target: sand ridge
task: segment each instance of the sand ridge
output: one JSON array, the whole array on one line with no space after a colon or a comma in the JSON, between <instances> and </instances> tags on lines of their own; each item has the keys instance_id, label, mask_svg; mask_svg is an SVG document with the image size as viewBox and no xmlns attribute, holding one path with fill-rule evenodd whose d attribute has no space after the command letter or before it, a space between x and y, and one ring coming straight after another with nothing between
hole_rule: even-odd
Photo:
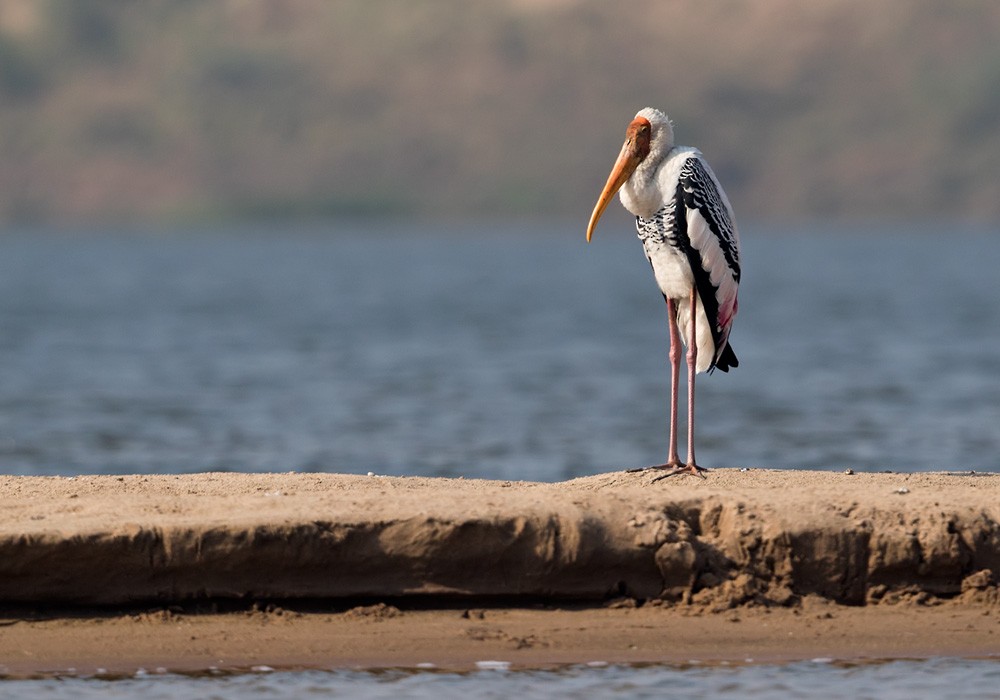
<instances>
[{"instance_id":1,"label":"sand ridge","mask_svg":"<svg viewBox=\"0 0 1000 700\"><path fill-rule=\"evenodd\" d=\"M552 599L601 600L618 596L730 607L751 602L783 605L810 594L843 604L863 604L910 595L995 599L1000 557L1000 475L801 472L756 470L714 470L706 480L686 477L652 483L651 474L617 472L556 483L324 474L207 474L55 477L0 477L0 601L22 603L115 604L219 598L336 598L429 596L459 598L530 596Z\"/></svg>"}]
</instances>

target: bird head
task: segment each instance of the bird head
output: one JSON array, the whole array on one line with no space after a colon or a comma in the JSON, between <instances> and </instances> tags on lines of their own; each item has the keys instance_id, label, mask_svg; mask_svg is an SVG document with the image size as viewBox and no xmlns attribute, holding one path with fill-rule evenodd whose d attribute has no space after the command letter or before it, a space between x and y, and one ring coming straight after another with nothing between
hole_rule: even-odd
<instances>
[{"instance_id":1,"label":"bird head","mask_svg":"<svg viewBox=\"0 0 1000 700\"><path fill-rule=\"evenodd\" d=\"M649 107L639 111L627 128L625 142L594 208L587 229L586 235L588 243L599 220L612 198L652 152L660 153L673 147L673 130L669 119L660 111Z\"/></svg>"}]
</instances>

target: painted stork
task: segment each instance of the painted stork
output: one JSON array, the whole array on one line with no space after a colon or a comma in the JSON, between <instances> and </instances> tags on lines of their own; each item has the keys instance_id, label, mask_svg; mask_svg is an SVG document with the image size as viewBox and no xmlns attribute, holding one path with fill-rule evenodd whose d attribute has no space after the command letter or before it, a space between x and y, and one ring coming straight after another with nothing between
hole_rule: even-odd
<instances>
[{"instance_id":1,"label":"painted stork","mask_svg":"<svg viewBox=\"0 0 1000 700\"><path fill-rule=\"evenodd\" d=\"M604 210L617 191L625 208L635 216L638 234L668 308L671 374L669 455L666 464L648 468L667 471L653 481L677 474L699 475L706 470L696 464L694 450L695 374L716 369L727 371L739 363L727 339L738 308L737 293L741 273L739 239L732 208L728 199L711 168L696 148L675 145L672 124L663 112L649 107L638 112L627 128L625 143L591 215L586 234L588 243ZM688 451L685 465L679 461L677 447L678 390L682 342L687 348L688 390Z\"/></svg>"}]
</instances>

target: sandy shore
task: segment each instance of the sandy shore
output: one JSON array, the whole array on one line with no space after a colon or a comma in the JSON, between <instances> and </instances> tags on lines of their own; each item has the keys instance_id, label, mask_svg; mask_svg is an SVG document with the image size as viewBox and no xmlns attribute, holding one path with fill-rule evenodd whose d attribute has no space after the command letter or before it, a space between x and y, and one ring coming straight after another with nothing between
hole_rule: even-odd
<instances>
[{"instance_id":1,"label":"sandy shore","mask_svg":"<svg viewBox=\"0 0 1000 700\"><path fill-rule=\"evenodd\" d=\"M994 572L1000 572L1000 475L896 474L716 470L706 479L683 478L652 483L649 474L610 473L556 484L320 474L231 474L96 476L70 478L0 477L0 645L0 673L154 669L248 668L254 665L305 667L413 665L426 662L454 668L493 658L524 665L625 661L754 660L1000 654L1000 601Z\"/></svg>"},{"instance_id":2,"label":"sandy shore","mask_svg":"<svg viewBox=\"0 0 1000 700\"><path fill-rule=\"evenodd\" d=\"M58 674L133 674L137 669L194 672L210 669L245 671L259 665L274 668L388 668L432 664L441 669L470 670L482 661L504 661L517 668L598 662L616 663L769 662L809 659L847 660L932 657L936 656L997 657L1000 653L1000 610L953 604L850 607L807 598L793 608L743 607L720 613L645 605L640 608L604 608L515 607L456 609L410 609L378 604L334 612L293 605L219 614L176 608L102 614L92 610L39 618L0 616L0 678Z\"/></svg>"}]
</instances>

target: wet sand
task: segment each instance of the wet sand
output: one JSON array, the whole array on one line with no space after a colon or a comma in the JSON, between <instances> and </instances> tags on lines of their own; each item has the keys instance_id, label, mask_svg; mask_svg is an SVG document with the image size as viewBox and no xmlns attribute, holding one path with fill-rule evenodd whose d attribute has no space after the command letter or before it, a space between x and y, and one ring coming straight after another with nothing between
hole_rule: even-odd
<instances>
[{"instance_id":1,"label":"wet sand","mask_svg":"<svg viewBox=\"0 0 1000 700\"><path fill-rule=\"evenodd\" d=\"M562 664L612 663L773 662L807 659L853 660L947 656L986 657L1000 655L1000 610L959 605L847 607L809 599L792 608L745 607L719 613L644 605L640 608L604 608L517 607L415 610L375 604L334 613L288 606L219 614L154 609L141 612L103 614L93 611L34 620L0 615L0 676L21 677L37 674L133 674L137 669L197 672L209 669L245 671L261 665L277 669L414 667L426 663L442 669L468 670L485 661L509 662L514 668L534 668Z\"/></svg>"},{"instance_id":2,"label":"wet sand","mask_svg":"<svg viewBox=\"0 0 1000 700\"><path fill-rule=\"evenodd\" d=\"M203 670L207 668L397 666L424 663L463 668L488 659L533 666L555 663L879 658L1000 655L1000 597L994 572L1000 572L1000 474L898 474L715 470L704 480L686 477L652 483L652 474L614 472L557 484L322 474L223 474L0 478L0 674L16 675L66 671Z\"/></svg>"}]
</instances>

